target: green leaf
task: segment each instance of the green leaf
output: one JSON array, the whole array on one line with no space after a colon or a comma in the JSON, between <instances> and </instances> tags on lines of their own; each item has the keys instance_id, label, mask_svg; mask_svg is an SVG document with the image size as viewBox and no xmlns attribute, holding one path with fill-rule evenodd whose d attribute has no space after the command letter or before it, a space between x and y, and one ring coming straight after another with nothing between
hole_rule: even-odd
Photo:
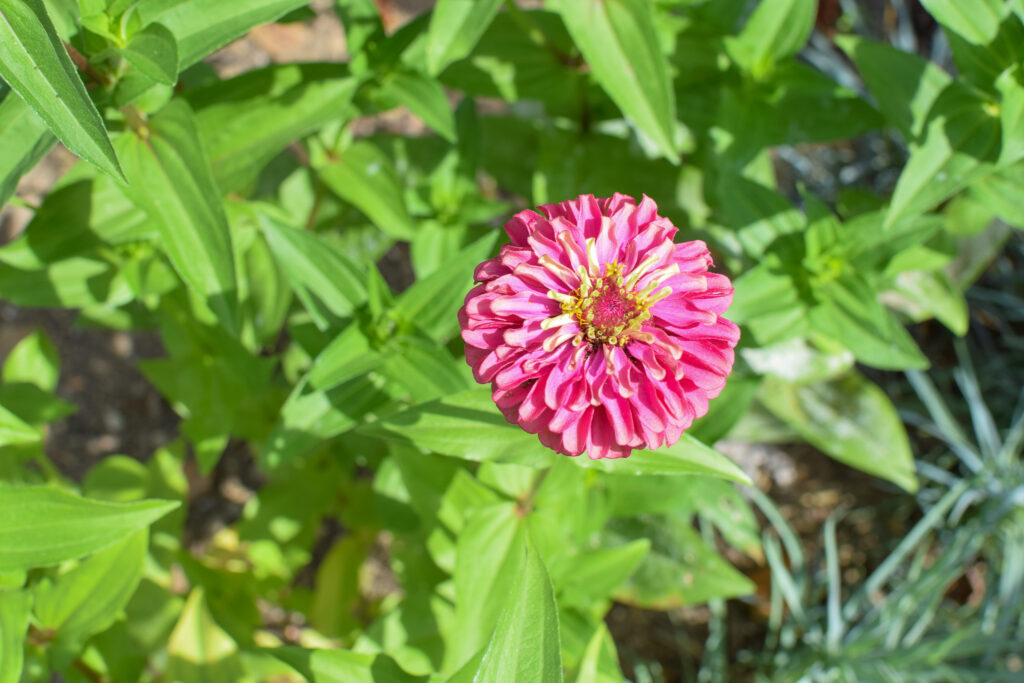
<instances>
[{"instance_id":1,"label":"green leaf","mask_svg":"<svg viewBox=\"0 0 1024 683\"><path fill-rule=\"evenodd\" d=\"M514 503L499 503L470 511L465 525L457 537L456 563L454 574L456 606L454 632L459 634L459 638L450 644L446 662L450 665L460 665L486 644L501 616L517 578L521 575L527 548L526 532Z\"/></svg>"},{"instance_id":2,"label":"green leaf","mask_svg":"<svg viewBox=\"0 0 1024 683\"><path fill-rule=\"evenodd\" d=\"M589 65L593 76L616 104L656 146L663 156L674 162L680 157L676 137L676 116L674 92L671 87L668 62L661 50L653 5L646 0L559 0L557 8L570 34Z\"/></svg>"},{"instance_id":3,"label":"green leaf","mask_svg":"<svg viewBox=\"0 0 1024 683\"><path fill-rule=\"evenodd\" d=\"M158 115L149 120L146 129L135 134L123 136L119 141L131 198L159 229L162 245L175 269L189 287L214 312L225 329L236 335L239 325L236 274L229 227L220 196L201 146L191 110L184 101L176 99Z\"/></svg>"},{"instance_id":4,"label":"green leaf","mask_svg":"<svg viewBox=\"0 0 1024 683\"><path fill-rule=\"evenodd\" d=\"M892 403L884 391L857 373L851 373L841 379L800 386L767 377L763 386L762 402L770 411L789 425L809 442L837 460L895 483L911 493L917 489L913 458L906 432Z\"/></svg>"},{"instance_id":5,"label":"green leaf","mask_svg":"<svg viewBox=\"0 0 1024 683\"><path fill-rule=\"evenodd\" d=\"M259 221L275 258L284 271L295 292L320 329L325 330L330 326L329 316L346 317L367 300L367 294L360 268L334 245L311 232L294 227L271 215L260 212Z\"/></svg>"},{"instance_id":6,"label":"green leaf","mask_svg":"<svg viewBox=\"0 0 1024 683\"><path fill-rule=\"evenodd\" d=\"M140 582L148 545L148 530L141 529L122 541L93 555L52 581L46 580L37 587L34 611L41 626L56 631L56 639L77 648L89 637L106 629L118 619Z\"/></svg>"},{"instance_id":7,"label":"green leaf","mask_svg":"<svg viewBox=\"0 0 1024 683\"><path fill-rule=\"evenodd\" d=\"M67 402L42 389L38 385L25 382L16 382L0 384L0 405L8 408L13 414L26 423L37 427L58 420L75 413L77 409L75 405Z\"/></svg>"},{"instance_id":8,"label":"green leaf","mask_svg":"<svg viewBox=\"0 0 1024 683\"><path fill-rule=\"evenodd\" d=\"M469 460L505 462L535 467L549 466L554 458L563 457L542 445L536 437L507 422L494 404L487 387L479 387L417 406L395 415L387 416L359 428L359 432L385 439L408 443L444 454ZM626 460L590 460L584 456L574 459L579 466L623 474L708 474L749 484L749 479L734 463L686 434L676 444L653 451L637 450Z\"/></svg>"},{"instance_id":9,"label":"green leaf","mask_svg":"<svg viewBox=\"0 0 1024 683\"><path fill-rule=\"evenodd\" d=\"M1002 96L1000 111L1002 134L1002 146L999 159L999 165L1009 165L1024 158L1024 67L1017 66L1003 73L995 83Z\"/></svg>"},{"instance_id":10,"label":"green leaf","mask_svg":"<svg viewBox=\"0 0 1024 683\"><path fill-rule=\"evenodd\" d=\"M457 313L471 287L474 268L491 254L499 234L495 230L446 260L444 267L417 281L398 298L390 314L399 324L414 327L436 340L443 340L455 334L458 328Z\"/></svg>"},{"instance_id":11,"label":"green leaf","mask_svg":"<svg viewBox=\"0 0 1024 683\"><path fill-rule=\"evenodd\" d=\"M360 210L379 228L388 235L397 239L409 240L415 234L415 225L405 206L403 185L393 164L388 156L371 142L359 141L335 155L314 151L314 168L330 190Z\"/></svg>"},{"instance_id":12,"label":"green leaf","mask_svg":"<svg viewBox=\"0 0 1024 683\"><path fill-rule=\"evenodd\" d=\"M174 501L151 500L128 504L102 502L78 497L52 488L32 486L28 487L0 487L0 573L53 565L101 550L159 519L180 504Z\"/></svg>"},{"instance_id":13,"label":"green leaf","mask_svg":"<svg viewBox=\"0 0 1024 683\"><path fill-rule=\"evenodd\" d=\"M911 155L897 183L885 222L887 228L906 218L928 210L980 176L990 172L999 152L1000 132L1000 120L989 113L985 100L962 84L954 82L941 93L932 107L921 143L911 147Z\"/></svg>"},{"instance_id":14,"label":"green leaf","mask_svg":"<svg viewBox=\"0 0 1024 683\"><path fill-rule=\"evenodd\" d=\"M214 681L231 681L245 679L245 673L235 641L214 620L208 609L203 586L192 589L167 644L168 663L166 673L166 679L186 683L206 683Z\"/></svg>"},{"instance_id":15,"label":"green leaf","mask_svg":"<svg viewBox=\"0 0 1024 683\"><path fill-rule=\"evenodd\" d=\"M953 30L974 44L983 45L993 40L998 32L1000 23L1006 12L1005 2L1001 0L921 0L924 7L940 24Z\"/></svg>"},{"instance_id":16,"label":"green leaf","mask_svg":"<svg viewBox=\"0 0 1024 683\"><path fill-rule=\"evenodd\" d=\"M426 41L426 67L429 74L437 75L449 64L469 55L477 43L486 31L501 7L502 0L439 0L432 11Z\"/></svg>"},{"instance_id":17,"label":"green leaf","mask_svg":"<svg viewBox=\"0 0 1024 683\"><path fill-rule=\"evenodd\" d=\"M41 430L27 423L4 406L0 404L0 446L17 445L36 443L41 441L43 437Z\"/></svg>"},{"instance_id":18,"label":"green leaf","mask_svg":"<svg viewBox=\"0 0 1024 683\"><path fill-rule=\"evenodd\" d=\"M900 322L878 299L878 295L864 279L852 273L836 280L817 284L815 292L823 301L810 309L808 315L812 329L850 350L857 359L871 366L885 369L928 368L928 361Z\"/></svg>"},{"instance_id":19,"label":"green leaf","mask_svg":"<svg viewBox=\"0 0 1024 683\"><path fill-rule=\"evenodd\" d=\"M67 52L48 15L42 0L0 0L0 75L46 123L58 138L74 153L114 177L121 177L121 171L102 120L86 91Z\"/></svg>"},{"instance_id":20,"label":"green leaf","mask_svg":"<svg viewBox=\"0 0 1024 683\"><path fill-rule=\"evenodd\" d=\"M219 0L142 0L137 9L142 25L148 25L159 20L176 37L178 45L178 70L184 70L216 49L241 36L255 26L272 21L295 9L308 4L308 0L239 0L227 4Z\"/></svg>"},{"instance_id":21,"label":"green leaf","mask_svg":"<svg viewBox=\"0 0 1024 683\"><path fill-rule=\"evenodd\" d=\"M922 4L943 27L952 49L953 59L961 76L986 91L991 91L993 83L1004 69L1019 63L1024 54L1024 27L1018 19L1010 15L1009 8L1004 0L923 0Z\"/></svg>"},{"instance_id":22,"label":"green leaf","mask_svg":"<svg viewBox=\"0 0 1024 683\"><path fill-rule=\"evenodd\" d=\"M374 654L341 650L313 649L304 649L296 647L280 647L264 651L288 664L312 683L415 683L426 679L412 676L402 670L394 660L383 654Z\"/></svg>"},{"instance_id":23,"label":"green leaf","mask_svg":"<svg viewBox=\"0 0 1024 683\"><path fill-rule=\"evenodd\" d=\"M647 538L650 542L650 550L637 569L617 591L614 598L626 603L653 609L668 609L704 603L709 599L735 597L750 593L754 587L752 582L728 563L702 540L699 533L691 526L690 514L620 519L614 519L606 525L602 535L602 546L613 547L633 542L637 538Z\"/></svg>"},{"instance_id":24,"label":"green leaf","mask_svg":"<svg viewBox=\"0 0 1024 683\"><path fill-rule=\"evenodd\" d=\"M650 550L650 540L638 539L630 543L613 548L601 548L560 555L550 563L551 580L557 589L560 605L584 607L609 600L612 594L634 571Z\"/></svg>"},{"instance_id":25,"label":"green leaf","mask_svg":"<svg viewBox=\"0 0 1024 683\"><path fill-rule=\"evenodd\" d=\"M606 625L602 623L595 632L585 650L580 662L575 683L621 683L625 678L620 668L614 641Z\"/></svg>"},{"instance_id":26,"label":"green leaf","mask_svg":"<svg viewBox=\"0 0 1024 683\"><path fill-rule=\"evenodd\" d=\"M185 98L196 112L196 122L218 186L222 192L235 192L247 189L255 180L260 171L289 144L318 130L329 122L346 119L354 113L350 102L360 81L350 75L342 64L289 64L269 66L186 93Z\"/></svg>"},{"instance_id":27,"label":"green leaf","mask_svg":"<svg viewBox=\"0 0 1024 683\"><path fill-rule=\"evenodd\" d=\"M20 178L33 168L49 151L56 141L44 121L32 111L22 98L9 91L0 101L0 149L5 150L0 157L0 207L14 194Z\"/></svg>"},{"instance_id":28,"label":"green leaf","mask_svg":"<svg viewBox=\"0 0 1024 683\"><path fill-rule=\"evenodd\" d=\"M573 461L583 467L618 474L647 475L665 474L670 475L704 475L724 478L746 484L752 483L745 473L728 458L688 434L683 434L677 443L654 450L636 450L629 458L622 460L591 460L581 456Z\"/></svg>"},{"instance_id":29,"label":"green leaf","mask_svg":"<svg viewBox=\"0 0 1024 683\"><path fill-rule=\"evenodd\" d=\"M33 384L45 391L52 392L56 389L60 370L60 362L56 348L43 330L36 330L22 339L9 353L3 365L2 378L5 383L23 382Z\"/></svg>"},{"instance_id":30,"label":"green leaf","mask_svg":"<svg viewBox=\"0 0 1024 683\"><path fill-rule=\"evenodd\" d=\"M817 0L761 0L752 15L737 38L727 38L725 44L730 56L747 71L757 78L769 72L776 63L799 52L807 41L814 26L817 8Z\"/></svg>"},{"instance_id":31,"label":"green leaf","mask_svg":"<svg viewBox=\"0 0 1024 683\"><path fill-rule=\"evenodd\" d=\"M178 75L178 55L177 44L173 33L160 23L152 23L134 35L126 46L120 49L121 54L144 74L155 81L168 85L174 85Z\"/></svg>"},{"instance_id":32,"label":"green leaf","mask_svg":"<svg viewBox=\"0 0 1024 683\"><path fill-rule=\"evenodd\" d=\"M479 683L502 683L509 681L559 682L563 680L558 609L550 579L539 555L532 545L527 544L525 563L514 588L504 596L492 595L492 601L501 601L505 606L479 667L472 680Z\"/></svg>"},{"instance_id":33,"label":"green leaf","mask_svg":"<svg viewBox=\"0 0 1024 683\"><path fill-rule=\"evenodd\" d=\"M971 186L971 191L979 201L996 213L1001 219L1014 226L1024 229L1024 194L1021 190L1024 185L1024 160L976 180Z\"/></svg>"},{"instance_id":34,"label":"green leaf","mask_svg":"<svg viewBox=\"0 0 1024 683\"><path fill-rule=\"evenodd\" d=\"M420 72L407 69L399 69L386 76L381 86L384 95L392 97L420 118L423 122L450 142L456 142L455 120L443 88L436 80ZM483 3L471 2L475 6Z\"/></svg>"},{"instance_id":35,"label":"green leaf","mask_svg":"<svg viewBox=\"0 0 1024 683\"><path fill-rule=\"evenodd\" d=\"M934 102L954 79L940 67L928 60L885 44L863 40L854 36L838 36L835 41L853 60L878 104L879 108L891 124L897 127L908 140L916 140L923 132Z\"/></svg>"},{"instance_id":36,"label":"green leaf","mask_svg":"<svg viewBox=\"0 0 1024 683\"><path fill-rule=\"evenodd\" d=\"M26 591L10 591L0 590L0 654L0 683L19 683L22 679L22 669L24 660L25 640L28 631L32 594Z\"/></svg>"}]
</instances>

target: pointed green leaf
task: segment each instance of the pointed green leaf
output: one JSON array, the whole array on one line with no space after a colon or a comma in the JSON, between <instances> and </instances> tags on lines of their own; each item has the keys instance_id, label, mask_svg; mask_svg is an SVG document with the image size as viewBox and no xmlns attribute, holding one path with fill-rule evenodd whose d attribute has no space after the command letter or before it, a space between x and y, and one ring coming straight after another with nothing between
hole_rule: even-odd
<instances>
[{"instance_id":1,"label":"pointed green leaf","mask_svg":"<svg viewBox=\"0 0 1024 683\"><path fill-rule=\"evenodd\" d=\"M382 654L375 654L342 650L314 649L306 649L295 647L281 647L265 651L291 666L311 683L422 683L426 678L407 674L392 658Z\"/></svg>"},{"instance_id":2,"label":"pointed green leaf","mask_svg":"<svg viewBox=\"0 0 1024 683\"><path fill-rule=\"evenodd\" d=\"M26 422L2 405L0 405L0 446L28 444L40 442L43 436L42 431Z\"/></svg>"},{"instance_id":3,"label":"pointed green leaf","mask_svg":"<svg viewBox=\"0 0 1024 683\"><path fill-rule=\"evenodd\" d=\"M366 301L367 294L360 268L335 246L311 232L293 227L282 220L267 213L260 213L259 221L276 260L284 271L296 294L321 329L327 329L331 323L321 307L327 308L327 313L340 317L350 316L355 308Z\"/></svg>"},{"instance_id":4,"label":"pointed green leaf","mask_svg":"<svg viewBox=\"0 0 1024 683\"><path fill-rule=\"evenodd\" d=\"M613 639L605 624L601 623L588 644L581 659L575 683L620 683L624 680L624 676L620 668L618 656Z\"/></svg>"},{"instance_id":5,"label":"pointed green leaf","mask_svg":"<svg viewBox=\"0 0 1024 683\"><path fill-rule=\"evenodd\" d=\"M169 657L166 673L166 679L183 683L211 683L215 681L232 681L245 679L245 673L235 641L214 620L208 609L203 588L198 586L191 591L167 644L167 653Z\"/></svg>"},{"instance_id":6,"label":"pointed green leaf","mask_svg":"<svg viewBox=\"0 0 1024 683\"><path fill-rule=\"evenodd\" d=\"M270 66L188 92L184 96L196 112L196 122L218 186L222 192L246 191L264 167L289 144L318 130L329 122L344 119L352 115L351 99L360 81L350 75L343 64L288 64Z\"/></svg>"},{"instance_id":7,"label":"pointed green leaf","mask_svg":"<svg viewBox=\"0 0 1024 683\"><path fill-rule=\"evenodd\" d=\"M234 334L238 328L238 306L235 267L227 218L198 136L191 110L184 101L176 99L158 115L152 118L141 132L124 136L118 141L129 186L129 195L160 230L161 244L175 269L189 287L218 317L225 329Z\"/></svg>"},{"instance_id":8,"label":"pointed green leaf","mask_svg":"<svg viewBox=\"0 0 1024 683\"><path fill-rule=\"evenodd\" d=\"M178 42L178 70L183 70L232 40L243 35L255 26L272 21L293 10L308 4L308 0L235 0L231 2L220 0L141 0L137 10L143 26L158 21L170 30Z\"/></svg>"},{"instance_id":9,"label":"pointed green leaf","mask_svg":"<svg viewBox=\"0 0 1024 683\"><path fill-rule=\"evenodd\" d=\"M416 282L399 297L391 311L391 316L399 322L417 328L435 340L443 340L455 334L458 329L457 313L471 287L474 268L491 254L500 233L496 231L481 238L446 260L444 267Z\"/></svg>"},{"instance_id":10,"label":"pointed green leaf","mask_svg":"<svg viewBox=\"0 0 1024 683\"><path fill-rule=\"evenodd\" d=\"M550 578L536 550L528 543L525 563L515 587L506 595L499 598L505 606L473 681L477 683L503 683L509 681L536 681L546 683L556 683L563 680L558 611Z\"/></svg>"},{"instance_id":11,"label":"pointed green leaf","mask_svg":"<svg viewBox=\"0 0 1024 683\"><path fill-rule=\"evenodd\" d=\"M939 96L953 80L942 68L916 55L905 52L889 45L864 40L854 36L838 36L836 42L855 63L867 86L878 102L879 108L891 124L900 129L908 140L914 140L923 132L933 105Z\"/></svg>"},{"instance_id":12,"label":"pointed green leaf","mask_svg":"<svg viewBox=\"0 0 1024 683\"><path fill-rule=\"evenodd\" d=\"M45 391L52 392L56 389L60 370L60 360L55 347L43 330L38 330L23 338L10 352L4 362L2 374L4 384L21 382L33 384Z\"/></svg>"},{"instance_id":13,"label":"pointed green leaf","mask_svg":"<svg viewBox=\"0 0 1024 683\"><path fill-rule=\"evenodd\" d=\"M612 594L634 571L650 549L650 540L638 539L630 543L612 548L601 548L558 555L550 567L551 578L558 591L560 604L584 607L609 600Z\"/></svg>"},{"instance_id":14,"label":"pointed green leaf","mask_svg":"<svg viewBox=\"0 0 1024 683\"><path fill-rule=\"evenodd\" d=\"M29 487L0 487L0 573L49 566L101 550L159 519L180 504L172 501L151 500L128 504L102 502L78 497L52 488L33 486Z\"/></svg>"},{"instance_id":15,"label":"pointed green leaf","mask_svg":"<svg viewBox=\"0 0 1024 683\"><path fill-rule=\"evenodd\" d=\"M799 52L807 41L813 28L817 10L817 0L761 0L738 37L726 39L726 46L730 56L746 70L757 77L768 72L774 64Z\"/></svg>"},{"instance_id":16,"label":"pointed green leaf","mask_svg":"<svg viewBox=\"0 0 1024 683\"><path fill-rule=\"evenodd\" d=\"M591 460L582 455L573 461L584 467L619 474L648 475L658 474L677 475L691 475L695 474L719 477L746 484L752 483L739 467L726 457L688 434L683 434L677 443L654 450L637 450L626 460Z\"/></svg>"},{"instance_id":17,"label":"pointed green leaf","mask_svg":"<svg viewBox=\"0 0 1024 683\"><path fill-rule=\"evenodd\" d=\"M456 609L454 630L460 637L450 644L447 662L454 664L461 664L486 644L501 616L517 578L522 572L526 550L526 530L521 522L515 503L500 503L471 511L465 526L458 535L454 576Z\"/></svg>"},{"instance_id":18,"label":"pointed green leaf","mask_svg":"<svg viewBox=\"0 0 1024 683\"><path fill-rule=\"evenodd\" d=\"M329 189L364 213L375 225L388 235L397 239L411 239L415 231L414 223L405 205L404 198L404 188L392 161L373 143L361 140L335 155L317 159L314 155L314 168Z\"/></svg>"},{"instance_id":19,"label":"pointed green leaf","mask_svg":"<svg viewBox=\"0 0 1024 683\"><path fill-rule=\"evenodd\" d=\"M571 36L591 68L593 76L625 115L633 121L639 129L653 141L663 156L674 162L679 158L679 148L676 139L676 114L674 93L671 87L668 62L661 50L653 4L645 0L559 0L557 8Z\"/></svg>"},{"instance_id":20,"label":"pointed green leaf","mask_svg":"<svg viewBox=\"0 0 1024 683\"><path fill-rule=\"evenodd\" d=\"M1024 194L1021 190L1024 185L1024 159L1015 164L994 173L987 175L976 181L971 186L971 192L987 207L1008 223L1024 230Z\"/></svg>"},{"instance_id":21,"label":"pointed green leaf","mask_svg":"<svg viewBox=\"0 0 1024 683\"><path fill-rule=\"evenodd\" d=\"M420 72L407 69L399 69L386 77L381 87L385 96L390 96L406 107L426 124L447 140L454 143L456 139L455 122L451 107L443 89L437 81Z\"/></svg>"},{"instance_id":22,"label":"pointed green leaf","mask_svg":"<svg viewBox=\"0 0 1024 683\"><path fill-rule=\"evenodd\" d=\"M20 178L29 171L46 155L56 142L45 122L16 94L9 91L2 97L3 89L0 85L0 149L4 150L0 157L0 207L14 194Z\"/></svg>"},{"instance_id":23,"label":"pointed green leaf","mask_svg":"<svg viewBox=\"0 0 1024 683\"><path fill-rule=\"evenodd\" d=\"M1008 165L1024 158L1024 67L1017 66L1004 72L996 82L996 86L1002 96L1000 111L1002 131L1002 147L999 159L1000 165Z\"/></svg>"},{"instance_id":24,"label":"pointed green leaf","mask_svg":"<svg viewBox=\"0 0 1024 683\"><path fill-rule=\"evenodd\" d=\"M178 71L178 60L177 43L173 34L163 24L153 23L133 35L127 46L120 50L121 54L144 74L157 82L172 85L177 81Z\"/></svg>"},{"instance_id":25,"label":"pointed green leaf","mask_svg":"<svg viewBox=\"0 0 1024 683\"><path fill-rule=\"evenodd\" d=\"M1000 120L990 113L984 99L962 84L954 82L945 89L932 107L922 141L911 148L911 155L897 183L885 222L886 229L906 218L927 211L975 179L991 171L999 153L1000 135Z\"/></svg>"},{"instance_id":26,"label":"pointed green leaf","mask_svg":"<svg viewBox=\"0 0 1024 683\"><path fill-rule=\"evenodd\" d=\"M803 386L794 385L774 378L767 378L763 386L762 403L809 442L837 460L868 473L888 480L911 492L917 490L914 463L907 435L892 403L884 391L857 373L852 373L840 379Z\"/></svg>"},{"instance_id":27,"label":"pointed green leaf","mask_svg":"<svg viewBox=\"0 0 1024 683\"><path fill-rule=\"evenodd\" d=\"M41 626L55 631L58 639L76 648L89 637L106 629L118 619L140 582L148 545L148 530L142 528L124 540L90 557L52 581L46 581L37 588L34 612Z\"/></svg>"},{"instance_id":28,"label":"pointed green leaf","mask_svg":"<svg viewBox=\"0 0 1024 683\"><path fill-rule=\"evenodd\" d=\"M69 56L48 15L42 0L0 0L0 75L46 123L68 149L112 176L121 177L119 165L102 120L86 91Z\"/></svg>"},{"instance_id":29,"label":"pointed green leaf","mask_svg":"<svg viewBox=\"0 0 1024 683\"><path fill-rule=\"evenodd\" d=\"M426 55L426 66L429 73L437 75L449 64L470 54L476 44L486 31L502 4L502 0L439 0L433 9L427 34Z\"/></svg>"},{"instance_id":30,"label":"pointed green leaf","mask_svg":"<svg viewBox=\"0 0 1024 683\"><path fill-rule=\"evenodd\" d=\"M25 641L29 625L32 594L26 591L8 591L0 590L0 656L0 683L19 683L22 679L22 670L24 659Z\"/></svg>"}]
</instances>

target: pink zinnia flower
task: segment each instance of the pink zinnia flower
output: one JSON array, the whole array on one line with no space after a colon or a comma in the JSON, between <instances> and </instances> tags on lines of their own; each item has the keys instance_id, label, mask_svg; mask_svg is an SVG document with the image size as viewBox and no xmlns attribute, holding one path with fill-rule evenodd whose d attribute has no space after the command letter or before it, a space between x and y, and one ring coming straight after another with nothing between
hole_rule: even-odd
<instances>
[{"instance_id":1,"label":"pink zinnia flower","mask_svg":"<svg viewBox=\"0 0 1024 683\"><path fill-rule=\"evenodd\" d=\"M732 301L733 289L727 277L707 271L713 260L702 240L674 244L675 225L657 214L656 202L645 196L638 206L633 198L619 194L602 200L586 194L575 200L539 207L542 215L529 210L518 213L505 226L512 243L503 246L498 256L477 266L474 286L459 314L467 359L479 383L491 383L495 402L509 422L516 423L556 451L574 457L586 451L591 459L628 457L634 448L652 448L675 443L694 419L707 413L709 400L720 394L733 365L739 327L721 316Z\"/></svg>"}]
</instances>

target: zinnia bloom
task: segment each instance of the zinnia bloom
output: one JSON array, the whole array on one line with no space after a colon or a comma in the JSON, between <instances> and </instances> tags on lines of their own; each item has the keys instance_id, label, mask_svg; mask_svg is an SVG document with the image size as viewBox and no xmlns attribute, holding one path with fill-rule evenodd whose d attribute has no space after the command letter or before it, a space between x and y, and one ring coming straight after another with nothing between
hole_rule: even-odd
<instances>
[{"instance_id":1,"label":"zinnia bloom","mask_svg":"<svg viewBox=\"0 0 1024 683\"><path fill-rule=\"evenodd\" d=\"M586 452L591 459L628 457L634 448L652 448L675 443L696 418L707 413L709 400L720 394L733 365L739 327L721 316L732 301L733 289L727 277L707 271L713 260L703 241L674 244L675 225L657 214L656 202L645 196L638 206L632 197L617 194L609 199L587 196L518 213L505 226L512 243L503 246L498 256L477 266L474 276L476 282L459 313L467 360L478 382L491 384L494 400L508 421L538 435L543 444L570 457Z\"/></svg>"}]
</instances>

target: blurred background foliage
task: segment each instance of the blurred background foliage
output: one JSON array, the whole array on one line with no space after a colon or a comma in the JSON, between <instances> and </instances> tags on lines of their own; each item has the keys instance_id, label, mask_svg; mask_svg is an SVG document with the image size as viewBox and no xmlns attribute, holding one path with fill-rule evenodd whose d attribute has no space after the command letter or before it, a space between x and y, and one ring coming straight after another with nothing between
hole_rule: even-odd
<instances>
[{"instance_id":1,"label":"blurred background foliage","mask_svg":"<svg viewBox=\"0 0 1024 683\"><path fill-rule=\"evenodd\" d=\"M0 314L0 683L24 681L838 681L1020 681L1024 574L1024 340L1024 4L1019 0L443 0L415 3L390 0L0 0ZM728 388L677 445L615 463L559 457L504 421L464 363L456 316L476 264L495 253L511 213L546 202L616 192L653 197L686 239L705 239L737 288L730 316L744 331Z\"/></svg>"}]
</instances>

